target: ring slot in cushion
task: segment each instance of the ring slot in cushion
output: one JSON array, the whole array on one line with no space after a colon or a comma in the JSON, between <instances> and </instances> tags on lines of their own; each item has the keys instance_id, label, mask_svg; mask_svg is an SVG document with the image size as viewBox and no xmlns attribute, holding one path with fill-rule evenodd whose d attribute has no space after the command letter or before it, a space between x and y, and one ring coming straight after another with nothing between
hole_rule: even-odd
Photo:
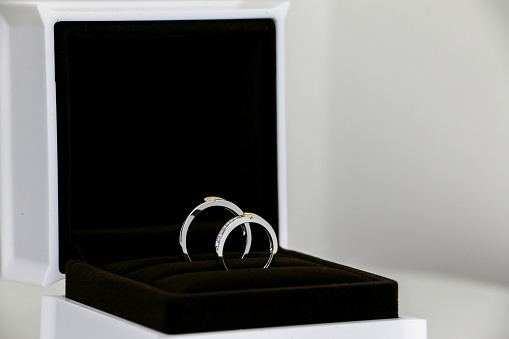
<instances>
[{"instance_id":1,"label":"ring slot in cushion","mask_svg":"<svg viewBox=\"0 0 509 339\"><path fill-rule=\"evenodd\" d=\"M304 260L292 258L284 254L275 259L270 269L260 269L266 260L261 253L258 257L241 260L237 259L232 261L243 264L244 269L230 270L226 271L218 268L215 260L205 260L189 262L181 261L174 257L164 258L156 258L147 262L143 263L138 260L119 264L124 269L118 269L109 265L103 268L118 275L121 271L123 276L170 292L183 293L195 293L260 288L272 288L329 284L341 281L345 283L350 282L371 281L365 277L346 271L337 270Z\"/></svg>"},{"instance_id":2,"label":"ring slot in cushion","mask_svg":"<svg viewBox=\"0 0 509 339\"><path fill-rule=\"evenodd\" d=\"M324 267L279 267L265 270L255 269L246 269L223 271L214 271L208 273L205 280L202 273L197 272L167 276L158 280L151 282L151 285L175 293L200 293L226 291L258 289L290 288L304 286L313 286L333 284L339 281L343 283L361 282L370 280L355 274L348 272L344 272Z\"/></svg>"},{"instance_id":3,"label":"ring slot in cushion","mask_svg":"<svg viewBox=\"0 0 509 339\"><path fill-rule=\"evenodd\" d=\"M227 272L219 268L215 260L202 260L204 261L182 262L168 262L139 268L130 272L126 272L123 276L135 280L150 284L154 281L173 276L198 272L202 275L206 272L220 272L221 275ZM317 266L318 265L304 261L287 258L279 258L279 260L274 262L272 268L279 267ZM234 261L242 261L244 267L244 271L250 271L245 269L248 268L258 273L261 266L262 267L266 260L267 259L260 257L258 258L252 258Z\"/></svg>"}]
</instances>

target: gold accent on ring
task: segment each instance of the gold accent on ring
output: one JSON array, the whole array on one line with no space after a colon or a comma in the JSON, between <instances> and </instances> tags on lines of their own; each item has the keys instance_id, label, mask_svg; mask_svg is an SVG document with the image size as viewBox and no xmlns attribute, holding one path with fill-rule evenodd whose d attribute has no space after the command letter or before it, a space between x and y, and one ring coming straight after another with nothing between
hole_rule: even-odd
<instances>
[{"instance_id":1,"label":"gold accent on ring","mask_svg":"<svg viewBox=\"0 0 509 339\"><path fill-rule=\"evenodd\" d=\"M247 216L254 216L258 217L260 216L254 213L248 212L244 212L244 214L242 215Z\"/></svg>"},{"instance_id":2,"label":"gold accent on ring","mask_svg":"<svg viewBox=\"0 0 509 339\"><path fill-rule=\"evenodd\" d=\"M215 196L211 196L207 197L204 199L205 201L214 200L224 200L223 198Z\"/></svg>"}]
</instances>

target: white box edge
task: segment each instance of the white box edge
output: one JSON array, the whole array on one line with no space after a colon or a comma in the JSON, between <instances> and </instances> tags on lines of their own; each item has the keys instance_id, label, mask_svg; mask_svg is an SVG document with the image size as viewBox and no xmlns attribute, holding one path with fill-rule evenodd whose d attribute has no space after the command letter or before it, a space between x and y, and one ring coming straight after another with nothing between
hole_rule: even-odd
<instances>
[{"instance_id":1,"label":"white box edge","mask_svg":"<svg viewBox=\"0 0 509 339\"><path fill-rule=\"evenodd\" d=\"M169 339L173 338L194 339L253 339L261 337L269 339L301 339L315 337L351 339L367 338L374 339L427 339L427 320L402 316L395 319L370 320L347 322L291 326L225 331L170 335L151 329L60 296L44 296L41 303L42 312L41 321L41 339L84 339L88 338L107 339L122 337L124 339Z\"/></svg>"}]
</instances>

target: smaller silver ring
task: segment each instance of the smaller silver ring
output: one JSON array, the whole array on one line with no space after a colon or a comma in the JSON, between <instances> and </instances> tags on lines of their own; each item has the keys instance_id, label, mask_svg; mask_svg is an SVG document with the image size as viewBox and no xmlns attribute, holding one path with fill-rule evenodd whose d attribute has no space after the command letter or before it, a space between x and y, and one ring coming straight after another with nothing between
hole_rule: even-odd
<instances>
[{"instance_id":1,"label":"smaller silver ring","mask_svg":"<svg viewBox=\"0 0 509 339\"><path fill-rule=\"evenodd\" d=\"M231 219L224 225L218 234L215 243L216 253L216 257L219 265L226 270L228 270L223 255L224 246L227 238L233 229L245 223L255 223L263 226L268 236L270 244L269 255L268 260L263 268L267 268L270 266L271 262L278 250L278 243L276 234L270 224L261 217L253 213L246 212L242 216L238 216Z\"/></svg>"},{"instance_id":2,"label":"smaller silver ring","mask_svg":"<svg viewBox=\"0 0 509 339\"><path fill-rule=\"evenodd\" d=\"M187 248L187 233L191 223L196 216L201 212L206 209L210 207L218 206L223 207L230 211L233 214L237 216L242 216L243 212L238 206L231 202L219 197L211 196L213 197L205 197L205 202L199 205L193 209L184 222L180 229L179 242L184 256L189 262L192 259L189 256ZM251 246L252 236L250 227L248 223L242 225L243 234L245 237L243 254L242 254L241 258L243 258L249 253Z\"/></svg>"}]
</instances>

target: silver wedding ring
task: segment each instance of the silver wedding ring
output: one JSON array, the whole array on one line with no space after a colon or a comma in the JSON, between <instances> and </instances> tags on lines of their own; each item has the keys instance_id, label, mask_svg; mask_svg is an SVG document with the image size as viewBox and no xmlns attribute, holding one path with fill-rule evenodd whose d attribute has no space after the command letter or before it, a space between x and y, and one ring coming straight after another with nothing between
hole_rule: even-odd
<instances>
[{"instance_id":1,"label":"silver wedding ring","mask_svg":"<svg viewBox=\"0 0 509 339\"><path fill-rule=\"evenodd\" d=\"M188 253L187 244L187 232L194 218L201 212L207 208L217 206L225 208L235 215L238 216L243 216L244 214L242 210L238 206L231 202L219 197L205 197L205 202L199 205L188 215L181 228L179 237L179 241L184 257L189 261L191 261ZM243 254L241 258L244 258L249 252L251 247L252 235L249 223L245 222L242 222L236 226L241 225L244 237L245 237Z\"/></svg>"},{"instance_id":2,"label":"silver wedding ring","mask_svg":"<svg viewBox=\"0 0 509 339\"><path fill-rule=\"evenodd\" d=\"M261 225L265 230L269 238L270 246L269 252L270 251L268 260L263 268L269 267L274 256L278 250L278 243L276 235L273 229L269 223L259 216L253 213L247 213L247 212L242 215L230 219L222 228L217 236L215 244L217 261L224 269L228 270L223 255L223 251L226 240L230 233L238 226L249 223L255 223Z\"/></svg>"}]
</instances>

